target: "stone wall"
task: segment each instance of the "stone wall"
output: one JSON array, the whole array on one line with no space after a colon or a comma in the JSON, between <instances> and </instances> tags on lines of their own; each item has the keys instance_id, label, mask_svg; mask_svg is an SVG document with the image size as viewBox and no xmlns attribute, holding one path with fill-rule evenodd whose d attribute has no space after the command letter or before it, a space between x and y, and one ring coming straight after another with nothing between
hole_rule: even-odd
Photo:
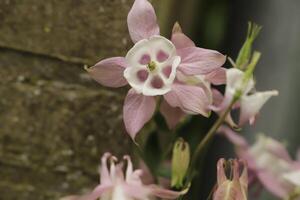
<instances>
[{"instance_id":1,"label":"stone wall","mask_svg":"<svg viewBox=\"0 0 300 200\"><path fill-rule=\"evenodd\" d=\"M0 200L35 199L33 200L56 199L67 194L80 193L95 186L98 181L97 169L100 155L108 150L120 155L126 152L130 152L130 141L123 128L122 115L122 105L126 90L121 89L113 90L102 87L90 79L84 71L83 66L93 64L100 59L111 56L124 55L131 44L127 32L126 17L132 3L132 0L49 0L45 1L35 0L1 0L0 5Z\"/></svg>"}]
</instances>

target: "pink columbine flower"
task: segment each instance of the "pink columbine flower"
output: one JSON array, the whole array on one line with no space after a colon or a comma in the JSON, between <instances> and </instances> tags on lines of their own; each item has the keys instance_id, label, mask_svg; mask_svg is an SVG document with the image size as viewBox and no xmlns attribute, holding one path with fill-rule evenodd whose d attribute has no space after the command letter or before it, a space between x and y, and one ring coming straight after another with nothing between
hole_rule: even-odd
<instances>
[{"instance_id":1,"label":"pink columbine flower","mask_svg":"<svg viewBox=\"0 0 300 200\"><path fill-rule=\"evenodd\" d=\"M227 76L225 94L224 99L221 94L214 90L214 100L215 102L213 107L211 108L220 114L228 107L235 95L238 90L242 90L242 93L239 102L234 105L233 109L240 108L239 126L241 126L248 121L252 124L255 122L255 119L260 110L270 97L278 95L278 91L274 90L262 92L256 92L254 88L255 83L252 77L246 84L244 83L245 79L245 72L235 68L231 68L226 71L226 78ZM225 120L232 126L236 126L236 125L231 118L230 114Z\"/></svg>"},{"instance_id":2,"label":"pink columbine flower","mask_svg":"<svg viewBox=\"0 0 300 200\"><path fill-rule=\"evenodd\" d=\"M149 200L155 197L166 199L175 199L186 192L178 192L164 189L156 185L144 185L141 178L142 170L133 170L133 166L131 160L129 156L124 156L124 160L126 160L127 164L126 169L124 175L123 168L123 163L116 164L117 158L113 156L109 153L105 153L101 159L100 176L100 183L91 193L81 196L70 196L62 198L61 200L96 200L100 198L104 200ZM110 166L108 169L108 164Z\"/></svg>"},{"instance_id":3,"label":"pink columbine flower","mask_svg":"<svg viewBox=\"0 0 300 200\"><path fill-rule=\"evenodd\" d=\"M216 191L215 191L213 196L213 200L247 200L248 180L248 174L247 170L246 163L243 161L234 160L226 162L223 158L218 161L217 168L217 186ZM232 178L228 178L226 174L229 171L232 176ZM241 173L240 175L240 171L242 171ZM243 167L243 169L240 168ZM229 166L227 165L230 164Z\"/></svg>"},{"instance_id":4,"label":"pink columbine flower","mask_svg":"<svg viewBox=\"0 0 300 200\"><path fill-rule=\"evenodd\" d=\"M184 76L191 76L200 75L214 84L219 84L224 82L225 70L221 68L225 61L225 56L216 51L196 47L194 43L185 35L181 31L177 24L174 29L171 40L159 35L160 33L155 12L151 4L146 0L135 0L135 1L128 15L127 22L130 36L134 44L125 57L115 57L102 60L92 67L87 69L90 74L96 81L105 86L112 87L120 87L129 84L132 89L130 89L125 100L123 111L123 116L126 129L133 139L137 133L151 118L155 111L156 103L155 96L163 96L165 100L161 105L161 112L165 117L170 128L174 127L182 115L181 110L190 114L200 114L205 116L209 116L209 111L208 106L211 102L205 90L202 85L196 84L188 84L179 80L177 75L180 73Z\"/></svg>"},{"instance_id":5,"label":"pink columbine flower","mask_svg":"<svg viewBox=\"0 0 300 200\"><path fill-rule=\"evenodd\" d=\"M218 130L222 133L236 146L236 151L239 157L247 161L249 170L249 176L250 182L254 182L255 180L259 180L262 185L269 191L276 196L280 198L287 198L295 189L300 187L300 183L298 178L300 178L300 160L296 161L292 160L288 152L284 146L279 142L269 137L263 136L265 135L260 135L255 143L250 147L247 142L244 138L227 127L223 126Z\"/></svg>"}]
</instances>

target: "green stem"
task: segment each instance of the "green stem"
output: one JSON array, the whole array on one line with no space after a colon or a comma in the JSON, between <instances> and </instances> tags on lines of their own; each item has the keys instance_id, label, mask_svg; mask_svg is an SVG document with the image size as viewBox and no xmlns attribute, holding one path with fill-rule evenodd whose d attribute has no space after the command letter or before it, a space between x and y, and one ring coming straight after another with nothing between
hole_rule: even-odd
<instances>
[{"instance_id":1,"label":"green stem","mask_svg":"<svg viewBox=\"0 0 300 200\"><path fill-rule=\"evenodd\" d=\"M201 141L197 146L192 158L190 165L190 167L187 179L188 180L187 183L188 183L192 180L194 172L194 169L199 156L200 156L204 149L205 149L206 145L210 143L219 127L222 125L226 117L229 113L230 112L232 107L238 99L239 98L234 98L230 104L227 108L210 129L203 139Z\"/></svg>"}]
</instances>

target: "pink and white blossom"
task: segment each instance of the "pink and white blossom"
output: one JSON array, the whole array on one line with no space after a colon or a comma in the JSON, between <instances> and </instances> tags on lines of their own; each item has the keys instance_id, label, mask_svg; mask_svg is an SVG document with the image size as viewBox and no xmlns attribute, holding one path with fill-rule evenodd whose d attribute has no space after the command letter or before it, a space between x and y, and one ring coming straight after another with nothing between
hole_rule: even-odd
<instances>
[{"instance_id":1,"label":"pink and white blossom","mask_svg":"<svg viewBox=\"0 0 300 200\"><path fill-rule=\"evenodd\" d=\"M226 71L226 78L227 76L225 95L222 101L219 100L223 97L219 93L215 92L215 98L218 99L213 107L211 108L220 114L229 106L237 92L242 92L238 102L233 106L233 110L234 109L240 108L240 114L239 121L238 125L241 126L247 122L248 120L250 124L253 124L257 115L262 107L272 96L277 96L279 91L274 90L259 92L255 91L254 85L256 85L252 77L248 80L245 79L245 72L235 68L231 68ZM231 116L227 116L227 122L232 126L236 126L236 125L231 118Z\"/></svg>"},{"instance_id":2,"label":"pink and white blossom","mask_svg":"<svg viewBox=\"0 0 300 200\"><path fill-rule=\"evenodd\" d=\"M256 182L253 180L258 180L267 190L276 196L280 198L287 198L295 189L300 187L299 179L300 175L300 160L293 161L283 144L269 137L263 135L259 135L259 136L254 144L250 146L244 138L227 127L223 125L218 131L222 133L235 145L237 155L242 159L247 161L249 170L249 176L250 182Z\"/></svg>"},{"instance_id":3,"label":"pink and white blossom","mask_svg":"<svg viewBox=\"0 0 300 200\"><path fill-rule=\"evenodd\" d=\"M141 178L143 171L141 170L134 170L131 160L129 156L124 156L124 160L126 161L126 167L124 175L123 168L123 163L117 163L117 158L113 156L109 153L105 153L101 159L100 176L100 184L91 192L85 195L81 196L68 196L61 199L62 200L96 200L100 198L103 200L149 200L158 197L164 199L175 199L186 192L180 192L164 189L157 185L144 185Z\"/></svg>"},{"instance_id":4,"label":"pink and white blossom","mask_svg":"<svg viewBox=\"0 0 300 200\"><path fill-rule=\"evenodd\" d=\"M214 84L223 84L225 81L225 69L221 68L225 61L225 56L216 51L196 47L194 43L185 35L182 32L178 24L175 25L171 40L159 35L159 27L157 23L157 19L153 6L146 0L135 0L133 5L128 15L127 22L130 36L134 44L125 57L115 57L102 60L95 65L87 69L89 73L96 81L105 86L112 87L121 87L129 84L131 88L126 98L123 113L126 130L130 135L134 139L139 130L150 120L155 111L157 96L164 96L164 101L161 106L161 111L171 129L179 122L181 117L185 115L181 112L192 114L200 114L204 116L208 116L210 111L208 107L212 102L205 88L200 84L195 84L191 85L186 82L179 80L178 76L179 72L182 76L201 76L207 81ZM177 118L173 116L173 113L178 113Z\"/></svg>"}]
</instances>

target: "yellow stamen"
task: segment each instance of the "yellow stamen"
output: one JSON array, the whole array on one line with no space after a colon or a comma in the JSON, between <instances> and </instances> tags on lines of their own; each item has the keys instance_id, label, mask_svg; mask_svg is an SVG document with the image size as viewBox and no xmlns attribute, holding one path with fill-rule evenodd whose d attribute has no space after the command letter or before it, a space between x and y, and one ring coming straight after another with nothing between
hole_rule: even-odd
<instances>
[{"instance_id":1,"label":"yellow stamen","mask_svg":"<svg viewBox=\"0 0 300 200\"><path fill-rule=\"evenodd\" d=\"M151 72L153 72L155 70L157 65L156 64L154 61L150 61L147 66L148 70Z\"/></svg>"}]
</instances>

